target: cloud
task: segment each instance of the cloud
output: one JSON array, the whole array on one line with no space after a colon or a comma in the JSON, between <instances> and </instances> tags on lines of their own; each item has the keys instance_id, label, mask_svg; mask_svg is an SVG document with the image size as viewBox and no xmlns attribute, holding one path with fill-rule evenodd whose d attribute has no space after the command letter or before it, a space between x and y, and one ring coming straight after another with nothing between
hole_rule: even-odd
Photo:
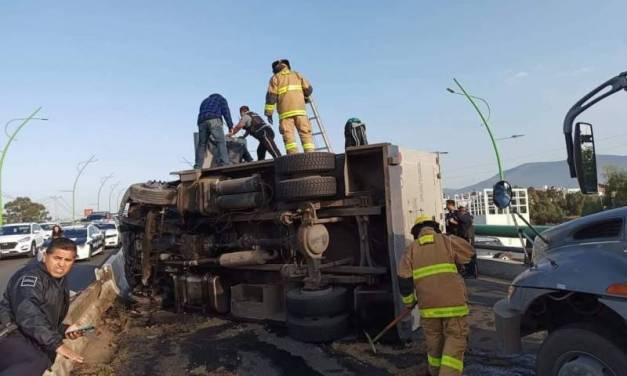
<instances>
[{"instance_id":1,"label":"cloud","mask_svg":"<svg viewBox=\"0 0 627 376\"><path fill-rule=\"evenodd\" d=\"M512 84L523 79L524 79L529 76L529 73L525 71L518 71L518 72L511 74L505 79L505 83L510 84Z\"/></svg>"},{"instance_id":2,"label":"cloud","mask_svg":"<svg viewBox=\"0 0 627 376\"><path fill-rule=\"evenodd\" d=\"M585 67L581 67L574 69L557 72L557 76L564 77L577 77L593 71L592 67L583 66Z\"/></svg>"}]
</instances>

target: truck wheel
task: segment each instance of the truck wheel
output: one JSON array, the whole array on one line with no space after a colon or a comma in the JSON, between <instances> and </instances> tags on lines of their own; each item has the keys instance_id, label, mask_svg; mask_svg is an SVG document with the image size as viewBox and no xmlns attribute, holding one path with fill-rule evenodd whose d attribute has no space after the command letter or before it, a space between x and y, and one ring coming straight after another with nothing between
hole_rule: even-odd
<instances>
[{"instance_id":1,"label":"truck wheel","mask_svg":"<svg viewBox=\"0 0 627 376\"><path fill-rule=\"evenodd\" d=\"M333 316L339 314L346 313L348 309L347 289L343 287L331 287L327 289L311 291L299 289L293 289L288 291L286 295L286 304L287 312L292 315L302 317Z\"/></svg>"},{"instance_id":2,"label":"truck wheel","mask_svg":"<svg viewBox=\"0 0 627 376\"><path fill-rule=\"evenodd\" d=\"M276 159L275 164L275 171L278 176L291 176L297 174L319 173L331 171L335 169L335 154L326 152L314 152L310 153L301 153L282 156Z\"/></svg>"},{"instance_id":3,"label":"truck wheel","mask_svg":"<svg viewBox=\"0 0 627 376\"><path fill-rule=\"evenodd\" d=\"M28 254L28 257L31 258L36 256L37 252L37 248L35 243L32 243L30 250Z\"/></svg>"},{"instance_id":4,"label":"truck wheel","mask_svg":"<svg viewBox=\"0 0 627 376\"><path fill-rule=\"evenodd\" d=\"M349 314L342 315L331 317L307 318L301 318L288 315L287 320L287 326L289 335L293 338L300 341L315 343L330 342L342 338L348 333L349 325Z\"/></svg>"},{"instance_id":5,"label":"truck wheel","mask_svg":"<svg viewBox=\"0 0 627 376\"><path fill-rule=\"evenodd\" d=\"M132 185L129 189L130 193L130 198L132 201L146 204L159 205L175 205L177 193L176 189L168 187L161 183L141 183Z\"/></svg>"},{"instance_id":6,"label":"truck wheel","mask_svg":"<svg viewBox=\"0 0 627 376\"><path fill-rule=\"evenodd\" d=\"M594 331L575 327L568 327L554 331L544 342L538 353L536 364L536 371L538 376L550 376L573 375L578 374L596 376L620 376L627 368L627 354L611 341Z\"/></svg>"},{"instance_id":7,"label":"truck wheel","mask_svg":"<svg viewBox=\"0 0 627 376\"><path fill-rule=\"evenodd\" d=\"M276 197L278 200L289 201L298 201L323 197L331 197L337 195L337 185L335 177L310 176L301 178L284 180L276 183Z\"/></svg>"}]
</instances>

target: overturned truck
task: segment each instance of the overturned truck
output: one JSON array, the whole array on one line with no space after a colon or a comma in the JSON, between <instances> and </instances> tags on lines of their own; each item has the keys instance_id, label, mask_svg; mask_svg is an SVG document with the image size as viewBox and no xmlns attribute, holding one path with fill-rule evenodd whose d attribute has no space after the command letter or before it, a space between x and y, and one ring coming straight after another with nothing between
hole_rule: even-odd
<instances>
[{"instance_id":1,"label":"overturned truck","mask_svg":"<svg viewBox=\"0 0 627 376\"><path fill-rule=\"evenodd\" d=\"M277 159L217 168L189 170L174 173L179 179L172 182L153 182L131 185L124 196L120 216L127 278L137 293L160 295L179 311L194 310L226 314L247 319L280 321L286 323L290 336L303 341L322 342L342 337L352 327L378 327L401 310L396 279L396 265L410 237L410 229L416 216L424 213L441 221L443 211L439 162L437 154L403 149L387 144L347 148L344 154L320 152L284 156ZM405 339L417 323L410 320L399 325L397 335Z\"/></svg>"}]
</instances>

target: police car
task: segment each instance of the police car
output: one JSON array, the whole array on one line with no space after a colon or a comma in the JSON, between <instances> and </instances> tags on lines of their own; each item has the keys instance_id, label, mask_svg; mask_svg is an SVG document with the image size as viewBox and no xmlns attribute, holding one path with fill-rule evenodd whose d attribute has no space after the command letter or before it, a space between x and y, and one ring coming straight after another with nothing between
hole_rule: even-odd
<instances>
[{"instance_id":1,"label":"police car","mask_svg":"<svg viewBox=\"0 0 627 376\"><path fill-rule=\"evenodd\" d=\"M103 252L105 247L105 242L104 235L99 228L92 224L81 226L72 226L63 228L63 236L72 239L77 245L77 260L85 260L96 254Z\"/></svg>"}]
</instances>

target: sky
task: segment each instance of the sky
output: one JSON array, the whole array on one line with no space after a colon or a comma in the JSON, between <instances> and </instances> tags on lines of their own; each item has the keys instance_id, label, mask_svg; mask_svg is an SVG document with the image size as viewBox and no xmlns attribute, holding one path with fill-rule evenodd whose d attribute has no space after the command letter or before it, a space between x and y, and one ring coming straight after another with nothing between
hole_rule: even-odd
<instances>
[{"instance_id":1,"label":"sky","mask_svg":"<svg viewBox=\"0 0 627 376\"><path fill-rule=\"evenodd\" d=\"M49 121L32 121L21 131L7 153L2 174L2 187L5 197L28 196L47 205L52 214L68 217L77 164L95 155L96 162L87 166L76 187L77 216L86 208L96 208L98 188L103 176L115 174L103 187L99 208L107 210L110 195L113 207L123 188L138 181L175 179L171 172L189 168L185 161L193 161L193 140L199 103L210 93L220 92L228 99L235 121L239 106L247 104L255 111L262 112L272 60L289 57L293 69L302 73L314 86L314 96L336 151L343 149L343 125L349 117L359 117L367 126L369 142L389 142L413 149L449 152L441 157L445 187L458 188L492 176L498 170L487 133L473 109L464 98L447 92L456 77L470 93L490 102L492 129L498 138L522 133L526 136L499 142L505 169L527 162L565 159L562 124L567 109L583 95L606 80L627 69L627 34L624 29L625 1L551 1L330 1L159 1L43 2L26 0L0 3L0 125L16 118L26 117L41 106L38 116ZM616 95L583 115L582 119L594 123L598 154L627 154L625 95ZM251 139L248 148L255 150L257 141Z\"/></svg>"}]
</instances>

